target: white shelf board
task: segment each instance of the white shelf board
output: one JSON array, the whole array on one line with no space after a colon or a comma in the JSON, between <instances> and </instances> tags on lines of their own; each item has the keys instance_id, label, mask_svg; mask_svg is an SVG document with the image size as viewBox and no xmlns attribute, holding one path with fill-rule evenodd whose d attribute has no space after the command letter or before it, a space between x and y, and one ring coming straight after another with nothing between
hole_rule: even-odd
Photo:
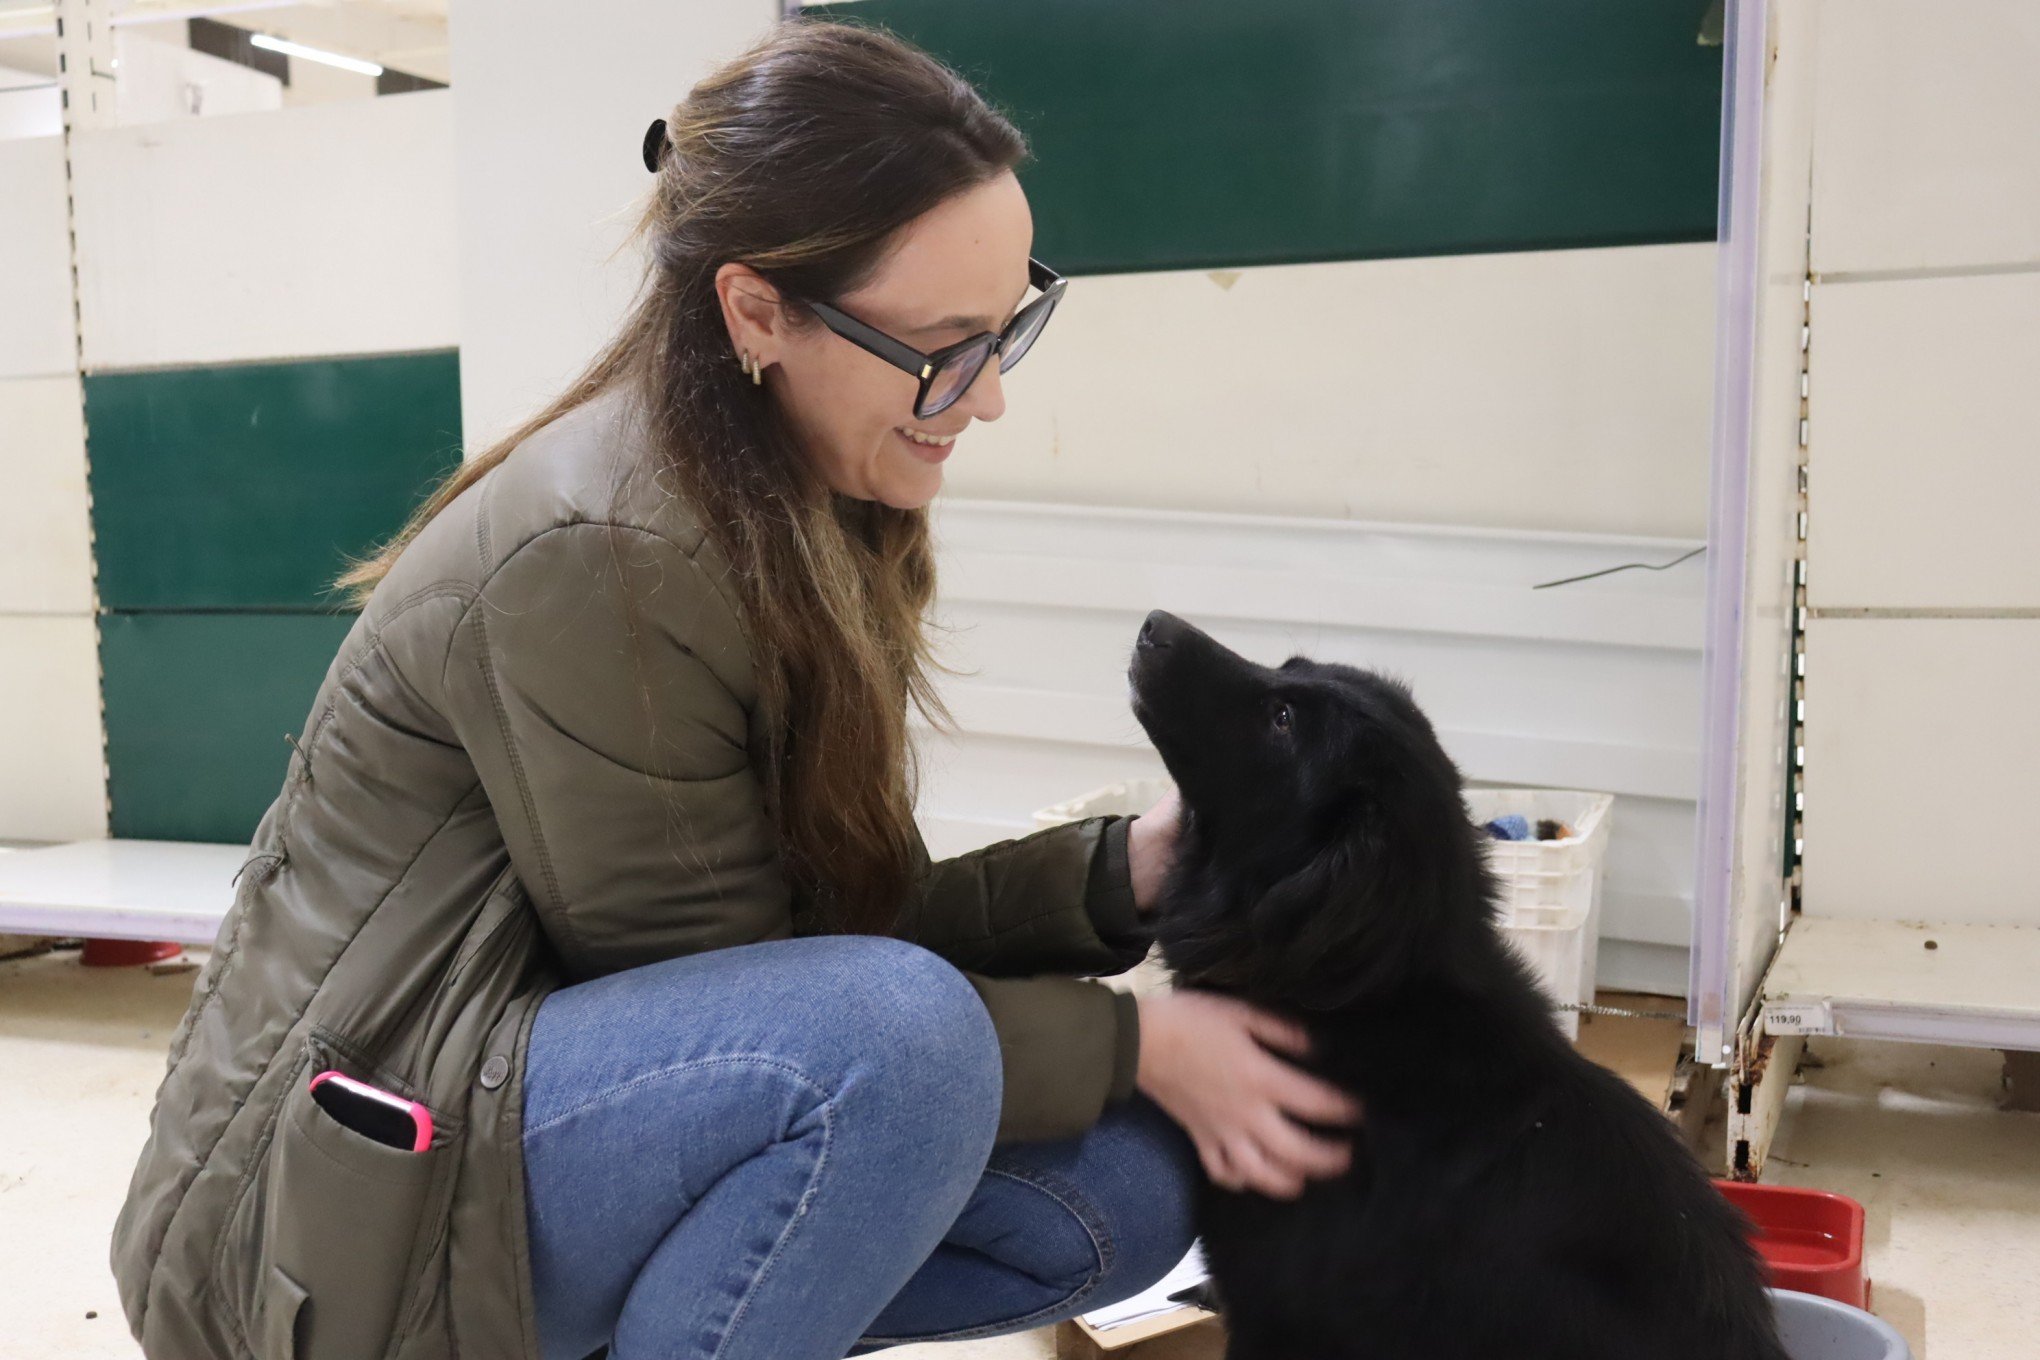
<instances>
[{"instance_id":1,"label":"white shelf board","mask_svg":"<svg viewBox=\"0 0 2040 1360\"><path fill-rule=\"evenodd\" d=\"M246 845L127 839L106 839L0 852L0 933L162 940L191 944L212 944L234 896L233 878L250 853Z\"/></svg>"},{"instance_id":2,"label":"white shelf board","mask_svg":"<svg viewBox=\"0 0 2040 1360\"><path fill-rule=\"evenodd\" d=\"M1815 1034L2040 1051L2040 926L1955 924L1915 921L1846 919L1803 915L1792 923L1764 983L1764 1027L1772 1034Z\"/></svg>"}]
</instances>

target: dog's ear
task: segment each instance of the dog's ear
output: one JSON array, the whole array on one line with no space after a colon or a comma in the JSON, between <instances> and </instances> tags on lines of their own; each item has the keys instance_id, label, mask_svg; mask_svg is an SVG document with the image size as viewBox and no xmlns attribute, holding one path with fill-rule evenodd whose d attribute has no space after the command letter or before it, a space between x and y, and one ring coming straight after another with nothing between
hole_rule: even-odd
<instances>
[{"instance_id":1,"label":"dog's ear","mask_svg":"<svg viewBox=\"0 0 2040 1360\"><path fill-rule=\"evenodd\" d=\"M1394 861L1376 841L1384 834L1369 818L1354 818L1300 868L1271 885L1250 912L1256 970L1265 989L1307 1010L1334 1010L1390 988L1407 975L1422 925L1422 909L1417 903L1399 901L1385 867Z\"/></svg>"}]
</instances>

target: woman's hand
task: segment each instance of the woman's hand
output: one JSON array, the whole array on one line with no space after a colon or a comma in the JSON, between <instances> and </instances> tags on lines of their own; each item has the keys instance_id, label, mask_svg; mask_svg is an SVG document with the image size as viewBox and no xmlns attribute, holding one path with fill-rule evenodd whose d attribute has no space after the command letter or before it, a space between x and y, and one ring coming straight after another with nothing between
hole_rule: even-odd
<instances>
[{"instance_id":1,"label":"woman's hand","mask_svg":"<svg viewBox=\"0 0 2040 1360\"><path fill-rule=\"evenodd\" d=\"M1169 794L1134 819L1128 829L1128 855L1136 912L1144 915L1152 910L1159 896L1162 884L1176 853L1176 842L1180 824L1180 801L1173 787Z\"/></svg>"},{"instance_id":2,"label":"woman's hand","mask_svg":"<svg viewBox=\"0 0 2040 1360\"><path fill-rule=\"evenodd\" d=\"M1309 1035L1302 1025L1230 996L1188 990L1139 996L1140 1038L1136 1084L1189 1132L1210 1180L1232 1190L1252 1190L1277 1198L1293 1198L1302 1192L1305 1178L1338 1175L1351 1164L1350 1140L1320 1137L1299 1126L1292 1118L1328 1126L1357 1124L1362 1113L1356 1097L1278 1056L1268 1048L1301 1054L1309 1050Z\"/></svg>"}]
</instances>

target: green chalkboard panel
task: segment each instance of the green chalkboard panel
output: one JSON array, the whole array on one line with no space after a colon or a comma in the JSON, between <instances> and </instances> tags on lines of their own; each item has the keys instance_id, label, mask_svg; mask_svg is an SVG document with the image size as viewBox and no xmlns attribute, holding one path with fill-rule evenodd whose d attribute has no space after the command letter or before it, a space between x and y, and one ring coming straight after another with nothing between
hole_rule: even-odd
<instances>
[{"instance_id":1,"label":"green chalkboard panel","mask_svg":"<svg viewBox=\"0 0 2040 1360\"><path fill-rule=\"evenodd\" d=\"M816 17L881 25L922 46L963 73L1028 135L1036 158L1020 172L1035 216L1037 256L1072 274L1713 239L1715 231L1722 48L1697 42L1707 0L867 0L809 10Z\"/></svg>"},{"instance_id":2,"label":"green chalkboard panel","mask_svg":"<svg viewBox=\"0 0 2040 1360\"><path fill-rule=\"evenodd\" d=\"M348 554L358 554L394 533L442 475L459 462L461 437L457 352L437 352L95 374L84 378L98 589L105 609L329 609L341 603L326 591Z\"/></svg>"},{"instance_id":3,"label":"green chalkboard panel","mask_svg":"<svg viewBox=\"0 0 2040 1360\"><path fill-rule=\"evenodd\" d=\"M281 790L293 753L283 734L301 736L318 687L355 618L351 613L105 613L100 619L112 836L245 843L264 812Z\"/></svg>"}]
</instances>

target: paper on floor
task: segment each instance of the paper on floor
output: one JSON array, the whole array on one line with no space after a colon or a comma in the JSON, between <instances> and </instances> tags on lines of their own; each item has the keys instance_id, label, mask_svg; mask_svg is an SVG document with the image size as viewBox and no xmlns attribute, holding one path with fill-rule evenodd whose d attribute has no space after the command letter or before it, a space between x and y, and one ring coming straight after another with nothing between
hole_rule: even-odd
<instances>
[{"instance_id":1,"label":"paper on floor","mask_svg":"<svg viewBox=\"0 0 2040 1360\"><path fill-rule=\"evenodd\" d=\"M1081 1315L1084 1321L1096 1329L1106 1330L1187 1305L1169 1300L1168 1295L1205 1280L1207 1272L1200 1241L1193 1242L1190 1252L1158 1282L1146 1290L1127 1299Z\"/></svg>"}]
</instances>

